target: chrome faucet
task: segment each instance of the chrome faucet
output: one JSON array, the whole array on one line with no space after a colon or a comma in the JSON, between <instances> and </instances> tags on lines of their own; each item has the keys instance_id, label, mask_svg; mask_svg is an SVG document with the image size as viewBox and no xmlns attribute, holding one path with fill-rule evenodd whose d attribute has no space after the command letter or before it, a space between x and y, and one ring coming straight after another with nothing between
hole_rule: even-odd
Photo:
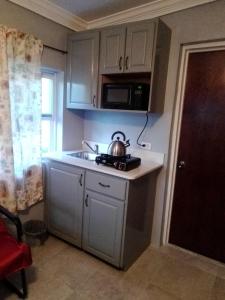
<instances>
[{"instance_id":1,"label":"chrome faucet","mask_svg":"<svg viewBox=\"0 0 225 300\"><path fill-rule=\"evenodd\" d=\"M91 148L93 147L89 145L87 141L83 140L82 143L83 146L85 144L88 148L94 152L94 153L99 154L99 145L97 144L95 144L95 149Z\"/></svg>"}]
</instances>

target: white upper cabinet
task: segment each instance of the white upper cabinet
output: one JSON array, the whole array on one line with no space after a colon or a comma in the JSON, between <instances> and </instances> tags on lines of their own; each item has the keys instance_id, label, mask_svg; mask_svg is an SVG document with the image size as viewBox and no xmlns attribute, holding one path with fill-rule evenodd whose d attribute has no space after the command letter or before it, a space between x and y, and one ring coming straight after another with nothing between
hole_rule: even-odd
<instances>
[{"instance_id":1,"label":"white upper cabinet","mask_svg":"<svg viewBox=\"0 0 225 300\"><path fill-rule=\"evenodd\" d=\"M106 73L104 74L111 73L119 73L123 72L124 68L124 56L125 40L126 28L122 26L118 26L118 27L111 29L103 30L101 33L101 45L100 52L101 50L100 69L100 73Z\"/></svg>"},{"instance_id":2,"label":"white upper cabinet","mask_svg":"<svg viewBox=\"0 0 225 300\"><path fill-rule=\"evenodd\" d=\"M95 108L97 104L97 91L98 75L99 41L99 32L84 32L80 33L76 33L70 36L68 44L67 76L67 108L77 108L86 109Z\"/></svg>"},{"instance_id":3,"label":"white upper cabinet","mask_svg":"<svg viewBox=\"0 0 225 300\"><path fill-rule=\"evenodd\" d=\"M67 108L78 109L100 109L102 98L102 87L104 83L128 83L132 82L145 83L150 84L149 102L148 111L155 113L162 113L164 108L165 93L166 87L168 63L169 59L171 31L166 24L159 19L115 26L98 30L81 32L75 33L69 37L68 46L67 71L67 84L66 88L67 96Z\"/></svg>"},{"instance_id":4,"label":"white upper cabinet","mask_svg":"<svg viewBox=\"0 0 225 300\"><path fill-rule=\"evenodd\" d=\"M155 24L151 22L142 22L144 23L132 24L127 27L126 47L125 52L125 63L124 61L125 72L150 72L152 68L154 37L154 30Z\"/></svg>"},{"instance_id":5,"label":"white upper cabinet","mask_svg":"<svg viewBox=\"0 0 225 300\"><path fill-rule=\"evenodd\" d=\"M101 35L101 41L100 68L100 74L109 74L137 72L151 72L153 51L154 41L154 33L155 23L153 22L145 21L132 24L120 26L116 26L115 28L106 29L102 30Z\"/></svg>"}]
</instances>

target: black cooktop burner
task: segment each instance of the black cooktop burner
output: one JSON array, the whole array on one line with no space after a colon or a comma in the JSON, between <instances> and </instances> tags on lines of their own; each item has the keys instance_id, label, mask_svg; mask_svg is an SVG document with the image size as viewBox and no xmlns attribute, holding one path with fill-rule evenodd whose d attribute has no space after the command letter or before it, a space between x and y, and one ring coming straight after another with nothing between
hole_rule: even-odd
<instances>
[{"instance_id":1,"label":"black cooktop burner","mask_svg":"<svg viewBox=\"0 0 225 300\"><path fill-rule=\"evenodd\" d=\"M128 171L135 168L139 166L141 162L141 159L136 157L133 157L129 154L125 156L114 156L106 154L102 154L99 156L97 156L95 160L97 164L103 164L109 166L111 166L117 169L125 171Z\"/></svg>"}]
</instances>

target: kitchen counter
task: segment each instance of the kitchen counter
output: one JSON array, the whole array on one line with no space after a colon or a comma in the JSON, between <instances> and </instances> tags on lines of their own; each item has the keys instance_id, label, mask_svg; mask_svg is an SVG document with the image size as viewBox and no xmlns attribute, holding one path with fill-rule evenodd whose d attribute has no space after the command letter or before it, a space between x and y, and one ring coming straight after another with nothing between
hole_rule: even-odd
<instances>
[{"instance_id":1,"label":"kitchen counter","mask_svg":"<svg viewBox=\"0 0 225 300\"><path fill-rule=\"evenodd\" d=\"M131 155L141 157L141 165L133 170L127 171L122 171L115 169L112 167L106 166L99 164L99 165L94 161L90 161L74 157L67 155L70 153L82 151L83 150L72 151L58 152L50 153L45 156L45 159L55 160L67 164L77 166L82 168L99 172L118 177L129 180L134 180L144 175L154 171L162 167L163 165L164 154L148 151L136 153L136 152Z\"/></svg>"},{"instance_id":2,"label":"kitchen counter","mask_svg":"<svg viewBox=\"0 0 225 300\"><path fill-rule=\"evenodd\" d=\"M45 180L46 178L46 211L48 231L61 238L115 266L121 269L127 269L149 245L152 227L155 195L155 189L158 175L157 172L163 164L164 154L143 150L129 148L129 154L136 157L140 157L142 161L140 166L130 171L121 171L108 166L97 164L93 161L89 161L67 155L78 151L50 153L46 155ZM101 153L106 153L106 150L100 148Z\"/></svg>"}]
</instances>

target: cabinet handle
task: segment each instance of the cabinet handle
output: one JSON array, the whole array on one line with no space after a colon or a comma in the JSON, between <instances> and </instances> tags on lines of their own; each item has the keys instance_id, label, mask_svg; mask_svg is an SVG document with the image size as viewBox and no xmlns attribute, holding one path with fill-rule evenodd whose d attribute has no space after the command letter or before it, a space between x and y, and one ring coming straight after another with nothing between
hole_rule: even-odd
<instances>
[{"instance_id":1,"label":"cabinet handle","mask_svg":"<svg viewBox=\"0 0 225 300\"><path fill-rule=\"evenodd\" d=\"M122 70L122 56L120 56L119 61L119 70Z\"/></svg>"},{"instance_id":2,"label":"cabinet handle","mask_svg":"<svg viewBox=\"0 0 225 300\"><path fill-rule=\"evenodd\" d=\"M108 188L110 188L110 185L102 184L104 183L99 182L98 184L103 187Z\"/></svg>"},{"instance_id":3,"label":"cabinet handle","mask_svg":"<svg viewBox=\"0 0 225 300\"><path fill-rule=\"evenodd\" d=\"M81 173L79 180L79 183L81 187L82 185L83 173L82 175Z\"/></svg>"},{"instance_id":4,"label":"cabinet handle","mask_svg":"<svg viewBox=\"0 0 225 300\"><path fill-rule=\"evenodd\" d=\"M88 207L88 195L87 193L85 200L85 206Z\"/></svg>"},{"instance_id":5,"label":"cabinet handle","mask_svg":"<svg viewBox=\"0 0 225 300\"><path fill-rule=\"evenodd\" d=\"M94 107L96 106L95 99L96 99L96 95L93 95L92 103Z\"/></svg>"},{"instance_id":6,"label":"cabinet handle","mask_svg":"<svg viewBox=\"0 0 225 300\"><path fill-rule=\"evenodd\" d=\"M129 57L127 55L125 61L125 67L127 71L128 69L128 63Z\"/></svg>"}]
</instances>

